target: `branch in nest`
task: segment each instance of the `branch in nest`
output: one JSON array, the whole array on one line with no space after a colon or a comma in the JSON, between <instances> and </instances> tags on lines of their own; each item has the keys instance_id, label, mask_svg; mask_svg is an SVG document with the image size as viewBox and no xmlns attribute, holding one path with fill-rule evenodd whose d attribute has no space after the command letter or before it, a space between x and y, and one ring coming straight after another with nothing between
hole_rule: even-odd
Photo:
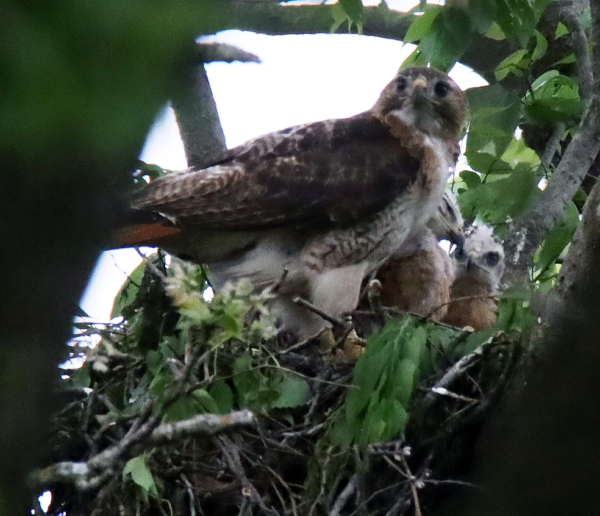
<instances>
[{"instance_id":1,"label":"branch in nest","mask_svg":"<svg viewBox=\"0 0 600 516\"><path fill-rule=\"evenodd\" d=\"M307 309L333 325L345 330L348 328L348 324L341 320L330 316L315 306L304 299L300 297L294 297L293 302Z\"/></svg>"},{"instance_id":2,"label":"branch in nest","mask_svg":"<svg viewBox=\"0 0 600 516\"><path fill-rule=\"evenodd\" d=\"M73 484L78 489L82 491L96 488L110 475L117 459L121 457L126 449L130 449L132 440L138 437L136 431L124 437L118 444L105 450L86 462L66 462L58 463L34 472L31 476L30 480L33 484L42 488L57 484ZM144 439L135 443L138 446L147 447L168 444L181 439L197 435L212 435L239 426L245 426L254 425L256 421L253 412L246 410L232 412L226 415L202 414L189 419L172 423L161 424L156 428ZM145 424L139 430L144 430Z\"/></svg>"}]
</instances>

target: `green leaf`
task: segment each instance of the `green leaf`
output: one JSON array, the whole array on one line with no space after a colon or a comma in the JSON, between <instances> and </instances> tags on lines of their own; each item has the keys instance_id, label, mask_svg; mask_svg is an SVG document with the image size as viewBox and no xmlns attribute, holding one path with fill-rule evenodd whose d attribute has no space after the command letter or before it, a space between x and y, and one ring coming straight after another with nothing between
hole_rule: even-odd
<instances>
[{"instance_id":1,"label":"green leaf","mask_svg":"<svg viewBox=\"0 0 600 516\"><path fill-rule=\"evenodd\" d=\"M577 81L570 77L565 76L553 69L539 76L532 84L532 91L525 96L525 114L536 122L544 124L548 123L554 124L558 121L563 121L576 118L581 112L583 108L579 95L579 89Z\"/></svg>"},{"instance_id":2,"label":"green leaf","mask_svg":"<svg viewBox=\"0 0 600 516\"><path fill-rule=\"evenodd\" d=\"M441 15L437 16L433 22L431 29L420 39L419 50L423 55L434 67L447 71L460 59L470 43L472 37L474 33L472 29L471 22L468 16L463 10L457 9L450 9L444 8Z\"/></svg>"},{"instance_id":3,"label":"green leaf","mask_svg":"<svg viewBox=\"0 0 600 516\"><path fill-rule=\"evenodd\" d=\"M404 38L404 43L412 43L419 40L429 33L435 20L442 12L444 8L442 6L434 5L427 5L425 12L421 15L416 17L408 29Z\"/></svg>"},{"instance_id":4,"label":"green leaf","mask_svg":"<svg viewBox=\"0 0 600 516\"><path fill-rule=\"evenodd\" d=\"M488 172L489 167L500 158L514 137L515 130L520 117L520 100L514 95L505 90L500 84L468 89L467 94L472 114L472 120L467 137L467 144L466 155L472 168L482 172ZM481 154L490 156L479 156Z\"/></svg>"},{"instance_id":5,"label":"green leaf","mask_svg":"<svg viewBox=\"0 0 600 516\"><path fill-rule=\"evenodd\" d=\"M567 27L561 22L559 22L557 26L557 28L555 32L554 39L557 39L569 33L569 31Z\"/></svg>"},{"instance_id":6,"label":"green leaf","mask_svg":"<svg viewBox=\"0 0 600 516\"><path fill-rule=\"evenodd\" d=\"M530 1L524 0L498 0L496 20L499 25L508 38L519 42L522 47L526 46L529 39L533 34L536 25L541 12L537 5L533 5Z\"/></svg>"},{"instance_id":7,"label":"green leaf","mask_svg":"<svg viewBox=\"0 0 600 516\"><path fill-rule=\"evenodd\" d=\"M540 32L536 30L535 32L536 40L536 45L533 52L531 56L532 61L536 61L545 55L546 51L548 47L548 43L546 39Z\"/></svg>"},{"instance_id":8,"label":"green leaf","mask_svg":"<svg viewBox=\"0 0 600 516\"><path fill-rule=\"evenodd\" d=\"M198 389L194 391L190 394L194 397L202 411L215 414L220 412L216 402L210 394L204 389Z\"/></svg>"},{"instance_id":9,"label":"green leaf","mask_svg":"<svg viewBox=\"0 0 600 516\"><path fill-rule=\"evenodd\" d=\"M71 378L74 386L81 387L90 387L91 383L90 371L91 367L89 363L85 362L80 368L75 370L71 375Z\"/></svg>"},{"instance_id":10,"label":"green leaf","mask_svg":"<svg viewBox=\"0 0 600 516\"><path fill-rule=\"evenodd\" d=\"M115 299L111 313L111 319L118 316L121 316L124 308L133 303L143 279L145 271L145 263L143 262L131 273L115 298Z\"/></svg>"},{"instance_id":11,"label":"green leaf","mask_svg":"<svg viewBox=\"0 0 600 516\"><path fill-rule=\"evenodd\" d=\"M540 166L540 159L536 152L527 146L523 138L518 139L513 138L506 150L502 156L502 160L509 164L513 168L517 167L520 164L526 164L532 168Z\"/></svg>"},{"instance_id":12,"label":"green leaf","mask_svg":"<svg viewBox=\"0 0 600 516\"><path fill-rule=\"evenodd\" d=\"M123 478L130 476L134 483L139 486L147 501L149 494L158 497L158 491L151 472L146 463L145 455L140 455L129 460L125 465L123 471Z\"/></svg>"},{"instance_id":13,"label":"green leaf","mask_svg":"<svg viewBox=\"0 0 600 516\"><path fill-rule=\"evenodd\" d=\"M341 5L345 12L352 21L358 25L362 25L364 21L364 12L363 5L361 0L338 0L339 4Z\"/></svg>"},{"instance_id":14,"label":"green leaf","mask_svg":"<svg viewBox=\"0 0 600 516\"><path fill-rule=\"evenodd\" d=\"M501 31L498 25L494 23L497 13L496 0L470 0L468 8L466 11L472 22L474 29L481 34L485 34L487 38L490 37L490 31L493 25L498 29L492 29L496 35L500 36L499 39L505 39L505 35Z\"/></svg>"},{"instance_id":15,"label":"green leaf","mask_svg":"<svg viewBox=\"0 0 600 516\"><path fill-rule=\"evenodd\" d=\"M501 179L487 182L472 190L467 190L459 194L459 200L464 216L470 219L480 216L487 222L493 224L505 223L508 217L513 218L523 212L533 201L539 193L537 186L538 179L533 170L520 167L509 176Z\"/></svg>"},{"instance_id":16,"label":"green leaf","mask_svg":"<svg viewBox=\"0 0 600 516\"><path fill-rule=\"evenodd\" d=\"M533 325L535 321L535 315L531 306L531 299L532 293L529 289L516 287L512 287L503 292L499 304L499 312L498 321L494 328L497 331L503 331L508 333L514 331L521 333L530 329Z\"/></svg>"},{"instance_id":17,"label":"green leaf","mask_svg":"<svg viewBox=\"0 0 600 516\"><path fill-rule=\"evenodd\" d=\"M180 397L170 404L164 414L164 421L168 422L186 420L203 412L196 398L191 395L185 395Z\"/></svg>"},{"instance_id":18,"label":"green leaf","mask_svg":"<svg viewBox=\"0 0 600 516\"><path fill-rule=\"evenodd\" d=\"M475 188L481 185L481 180L480 175L472 171L463 171L458 175L469 189Z\"/></svg>"},{"instance_id":19,"label":"green leaf","mask_svg":"<svg viewBox=\"0 0 600 516\"><path fill-rule=\"evenodd\" d=\"M537 256L536 265L540 272L545 271L561 254L566 247L571 241L579 223L579 212L575 204L571 201L568 205L564 218L550 231L545 239Z\"/></svg>"},{"instance_id":20,"label":"green leaf","mask_svg":"<svg viewBox=\"0 0 600 516\"><path fill-rule=\"evenodd\" d=\"M501 81L512 73L520 73L528 67L530 63L530 61L527 50L521 49L510 55L498 64L494 72L497 81Z\"/></svg>"},{"instance_id":21,"label":"green leaf","mask_svg":"<svg viewBox=\"0 0 600 516\"><path fill-rule=\"evenodd\" d=\"M307 400L309 392L309 387L307 382L302 378L296 375L290 374L286 374L280 386L280 393L278 398L270 405L274 408L292 408L300 406Z\"/></svg>"},{"instance_id":22,"label":"green leaf","mask_svg":"<svg viewBox=\"0 0 600 516\"><path fill-rule=\"evenodd\" d=\"M409 359L402 359L398 365L396 379L395 397L404 407L408 407L409 402L412 397L418 374L418 362L416 363Z\"/></svg>"},{"instance_id":23,"label":"green leaf","mask_svg":"<svg viewBox=\"0 0 600 516\"><path fill-rule=\"evenodd\" d=\"M225 381L221 380L216 380L210 387L208 392L214 400L217 406L217 413L223 414L228 413L233 409L233 391Z\"/></svg>"}]
</instances>

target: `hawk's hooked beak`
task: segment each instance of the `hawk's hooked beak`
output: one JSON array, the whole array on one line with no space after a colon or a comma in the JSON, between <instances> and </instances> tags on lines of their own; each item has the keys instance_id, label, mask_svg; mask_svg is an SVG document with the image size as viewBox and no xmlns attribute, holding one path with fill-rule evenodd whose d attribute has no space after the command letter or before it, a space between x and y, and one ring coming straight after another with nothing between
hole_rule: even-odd
<instances>
[{"instance_id":1,"label":"hawk's hooked beak","mask_svg":"<svg viewBox=\"0 0 600 516\"><path fill-rule=\"evenodd\" d=\"M414 80L412 84L413 88L413 93L412 95L415 101L419 103L425 100L425 96L427 85L427 80L422 76Z\"/></svg>"},{"instance_id":2,"label":"hawk's hooked beak","mask_svg":"<svg viewBox=\"0 0 600 516\"><path fill-rule=\"evenodd\" d=\"M413 89L422 88L420 89L425 89L427 86L427 82L425 78L423 77L418 77L413 83Z\"/></svg>"},{"instance_id":3,"label":"hawk's hooked beak","mask_svg":"<svg viewBox=\"0 0 600 516\"><path fill-rule=\"evenodd\" d=\"M463 249L465 243L465 239L464 234L461 229L460 231L449 230L449 241L455 245L457 249Z\"/></svg>"}]
</instances>

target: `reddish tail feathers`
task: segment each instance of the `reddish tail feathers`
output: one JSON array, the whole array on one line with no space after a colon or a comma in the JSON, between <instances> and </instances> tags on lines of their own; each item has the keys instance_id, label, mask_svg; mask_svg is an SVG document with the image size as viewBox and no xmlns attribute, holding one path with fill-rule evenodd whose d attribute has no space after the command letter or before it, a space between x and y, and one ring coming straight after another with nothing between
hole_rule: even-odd
<instances>
[{"instance_id":1,"label":"reddish tail feathers","mask_svg":"<svg viewBox=\"0 0 600 516\"><path fill-rule=\"evenodd\" d=\"M119 248L145 246L160 247L163 240L168 238L181 232L180 228L166 226L158 224L139 224L124 227L117 230L114 236L113 248Z\"/></svg>"}]
</instances>

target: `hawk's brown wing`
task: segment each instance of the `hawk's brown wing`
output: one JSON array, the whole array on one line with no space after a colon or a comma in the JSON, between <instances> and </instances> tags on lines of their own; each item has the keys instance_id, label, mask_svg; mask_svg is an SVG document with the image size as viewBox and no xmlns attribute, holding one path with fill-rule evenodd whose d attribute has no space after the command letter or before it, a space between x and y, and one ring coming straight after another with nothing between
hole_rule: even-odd
<instances>
[{"instance_id":1,"label":"hawk's brown wing","mask_svg":"<svg viewBox=\"0 0 600 516\"><path fill-rule=\"evenodd\" d=\"M367 112L348 119L333 120L298 126L252 140L230 151L217 164L202 170L191 170L170 174L151 183L134 203L135 208L157 212L176 219L180 224L200 224L205 228L249 229L289 225L315 227L351 224L378 211L404 191L417 177L420 163L409 156L399 140L391 136L389 130Z\"/></svg>"}]
</instances>

